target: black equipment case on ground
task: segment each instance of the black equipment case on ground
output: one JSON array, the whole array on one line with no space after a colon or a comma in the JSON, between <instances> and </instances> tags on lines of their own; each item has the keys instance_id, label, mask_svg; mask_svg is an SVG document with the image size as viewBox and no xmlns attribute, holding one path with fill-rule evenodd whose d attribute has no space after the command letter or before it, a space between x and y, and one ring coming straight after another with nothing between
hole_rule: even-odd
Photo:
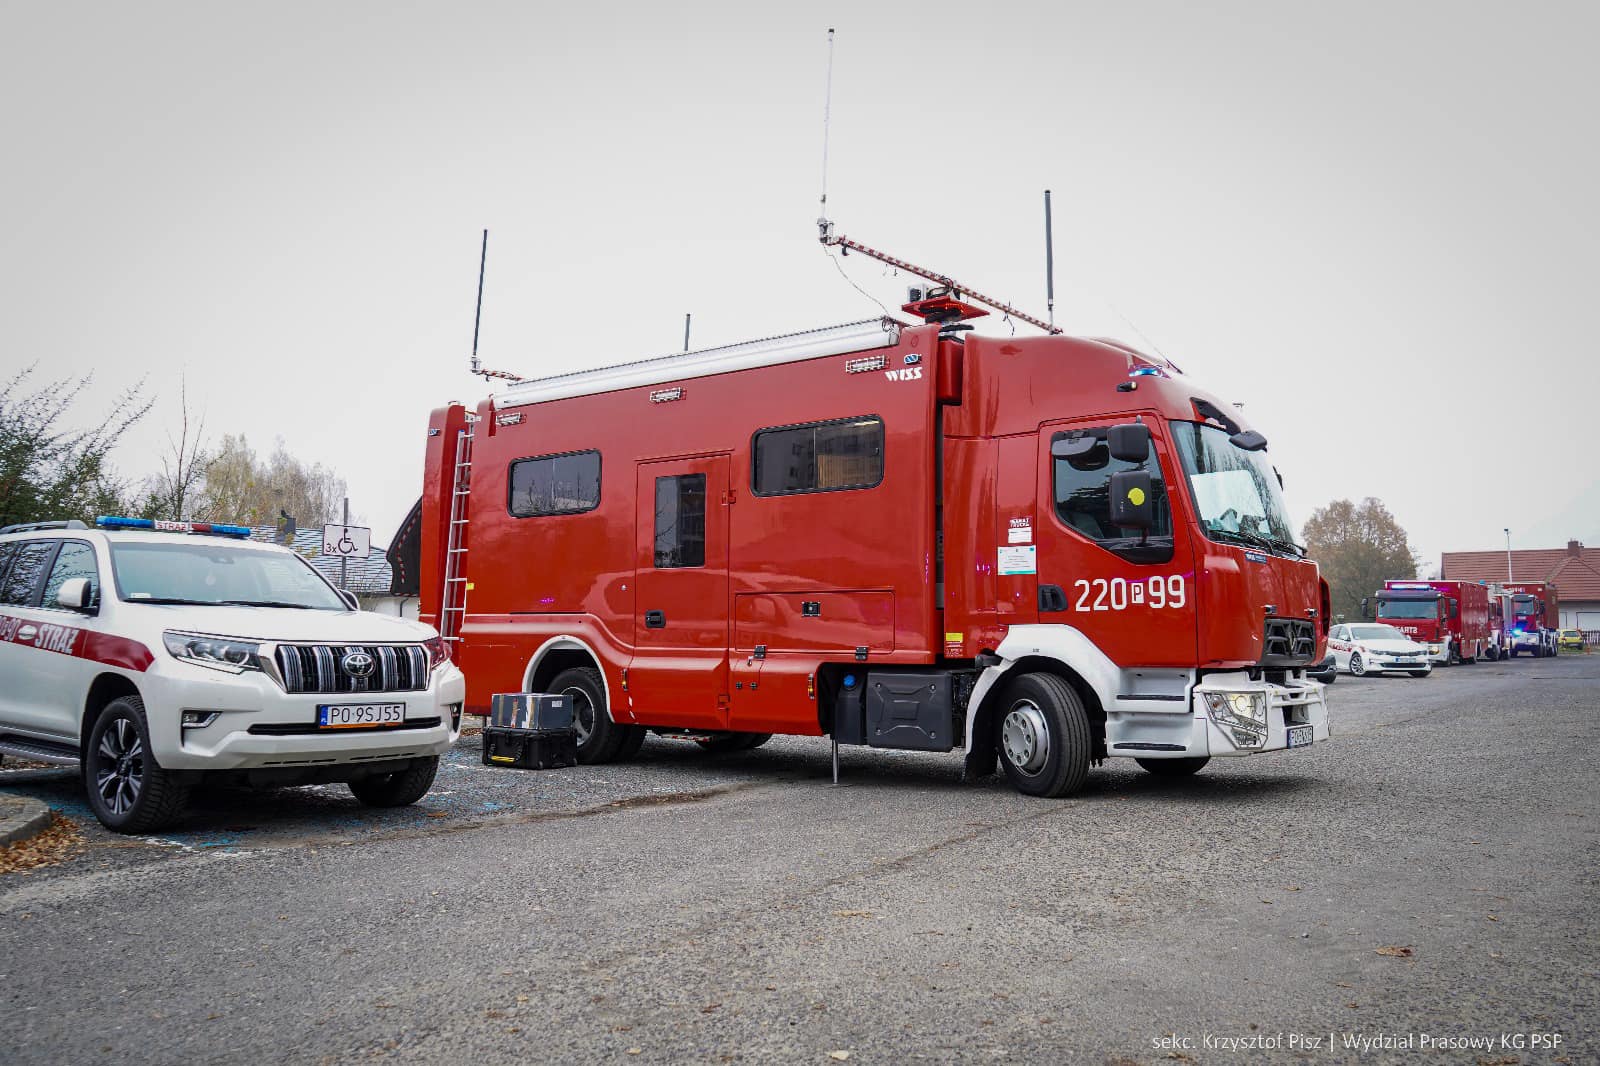
<instances>
[{"instance_id":1,"label":"black equipment case on ground","mask_svg":"<svg viewBox=\"0 0 1600 1066\"><path fill-rule=\"evenodd\" d=\"M532 769L546 769L576 765L576 735L572 719L571 696L528 693L510 693L493 695L490 718L483 731L482 758L483 764Z\"/></svg>"}]
</instances>

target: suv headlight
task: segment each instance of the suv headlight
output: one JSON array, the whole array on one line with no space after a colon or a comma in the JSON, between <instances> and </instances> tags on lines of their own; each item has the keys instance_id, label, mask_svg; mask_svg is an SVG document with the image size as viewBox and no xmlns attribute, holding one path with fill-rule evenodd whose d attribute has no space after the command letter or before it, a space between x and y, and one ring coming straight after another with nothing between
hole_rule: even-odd
<instances>
[{"instance_id":1,"label":"suv headlight","mask_svg":"<svg viewBox=\"0 0 1600 1066\"><path fill-rule=\"evenodd\" d=\"M262 669L258 643L183 632L169 631L163 634L164 645L169 653L181 661L234 674Z\"/></svg>"},{"instance_id":2,"label":"suv headlight","mask_svg":"<svg viewBox=\"0 0 1600 1066\"><path fill-rule=\"evenodd\" d=\"M1239 692L1202 692L1211 720L1228 733L1237 747L1244 749L1258 748L1265 744L1268 734L1267 721L1268 695L1260 690Z\"/></svg>"}]
</instances>

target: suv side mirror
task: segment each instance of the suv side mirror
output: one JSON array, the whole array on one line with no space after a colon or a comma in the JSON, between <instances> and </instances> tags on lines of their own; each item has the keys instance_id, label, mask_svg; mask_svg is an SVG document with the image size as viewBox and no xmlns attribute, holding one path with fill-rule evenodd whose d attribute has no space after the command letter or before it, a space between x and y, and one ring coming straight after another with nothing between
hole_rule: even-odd
<instances>
[{"instance_id":1,"label":"suv side mirror","mask_svg":"<svg viewBox=\"0 0 1600 1066\"><path fill-rule=\"evenodd\" d=\"M340 597L351 610L356 611L360 611L360 604L356 595L348 590L339 590Z\"/></svg>"},{"instance_id":2,"label":"suv side mirror","mask_svg":"<svg viewBox=\"0 0 1600 1066\"><path fill-rule=\"evenodd\" d=\"M1109 518L1114 525L1148 531L1154 523L1154 502L1152 496L1152 479L1150 473L1144 470L1114 472L1110 480Z\"/></svg>"},{"instance_id":3,"label":"suv side mirror","mask_svg":"<svg viewBox=\"0 0 1600 1066\"><path fill-rule=\"evenodd\" d=\"M57 593L56 602L58 606L71 610L86 613L93 612L93 587L88 578L79 577L68 579L63 582Z\"/></svg>"},{"instance_id":4,"label":"suv side mirror","mask_svg":"<svg viewBox=\"0 0 1600 1066\"><path fill-rule=\"evenodd\" d=\"M1151 438L1149 428L1141 422L1111 426L1107 431L1107 443L1110 454L1116 460L1133 463L1144 463L1149 457L1151 446Z\"/></svg>"}]
</instances>

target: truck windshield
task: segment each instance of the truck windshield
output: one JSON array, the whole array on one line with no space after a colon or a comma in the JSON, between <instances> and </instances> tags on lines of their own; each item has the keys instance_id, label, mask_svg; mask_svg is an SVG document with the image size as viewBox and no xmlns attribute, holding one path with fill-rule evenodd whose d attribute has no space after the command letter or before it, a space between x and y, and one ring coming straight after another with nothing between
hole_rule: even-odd
<instances>
[{"instance_id":1,"label":"truck windshield","mask_svg":"<svg viewBox=\"0 0 1600 1066\"><path fill-rule=\"evenodd\" d=\"M1517 615L1533 615L1538 613L1539 609L1538 601L1531 597L1516 596L1513 600L1513 613Z\"/></svg>"},{"instance_id":2,"label":"truck windshield","mask_svg":"<svg viewBox=\"0 0 1600 1066\"><path fill-rule=\"evenodd\" d=\"M1247 451L1232 444L1226 431L1210 425L1176 420L1171 425L1198 512L1200 523L1209 538L1220 542L1252 544L1267 550L1274 549L1299 556L1304 552L1296 543L1277 477L1264 451Z\"/></svg>"},{"instance_id":3,"label":"truck windshield","mask_svg":"<svg viewBox=\"0 0 1600 1066\"><path fill-rule=\"evenodd\" d=\"M1382 619L1435 619L1438 615L1438 599L1421 600L1379 600L1378 617Z\"/></svg>"},{"instance_id":4,"label":"truck windshield","mask_svg":"<svg viewBox=\"0 0 1600 1066\"><path fill-rule=\"evenodd\" d=\"M349 609L332 587L304 560L290 553L195 541L175 541L171 543L129 542L111 544L113 572L119 597L126 602L210 606L259 606L344 611Z\"/></svg>"}]
</instances>

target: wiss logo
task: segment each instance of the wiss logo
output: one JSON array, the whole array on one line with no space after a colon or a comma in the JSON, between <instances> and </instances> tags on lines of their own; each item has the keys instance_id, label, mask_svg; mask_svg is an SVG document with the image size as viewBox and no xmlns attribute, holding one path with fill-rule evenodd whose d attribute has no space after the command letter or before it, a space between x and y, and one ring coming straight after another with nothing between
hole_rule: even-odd
<instances>
[{"instance_id":1,"label":"wiss logo","mask_svg":"<svg viewBox=\"0 0 1600 1066\"><path fill-rule=\"evenodd\" d=\"M912 367L904 369L884 371L886 378L891 381L909 381L922 379L923 373L921 367Z\"/></svg>"}]
</instances>

